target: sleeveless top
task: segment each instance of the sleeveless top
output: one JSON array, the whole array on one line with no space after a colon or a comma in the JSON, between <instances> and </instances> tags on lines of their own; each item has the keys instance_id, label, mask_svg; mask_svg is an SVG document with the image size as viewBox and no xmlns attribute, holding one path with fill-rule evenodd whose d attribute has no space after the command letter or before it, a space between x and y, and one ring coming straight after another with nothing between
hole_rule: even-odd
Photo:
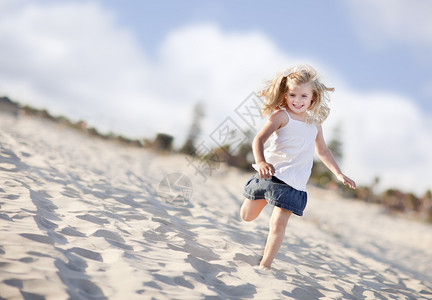
<instances>
[{"instance_id":1,"label":"sleeveless top","mask_svg":"<svg viewBox=\"0 0 432 300\"><path fill-rule=\"evenodd\" d=\"M269 139L269 146L264 150L264 154L266 161L274 166L276 171L274 176L296 189L302 191L306 191L306 185L310 177L313 164L313 160L315 149L315 141L318 131L316 124L310 124L300 121L292 119L289 115L287 111L283 109L287 114L289 120L285 126L273 132ZM253 165L255 169L257 165Z\"/></svg>"}]
</instances>

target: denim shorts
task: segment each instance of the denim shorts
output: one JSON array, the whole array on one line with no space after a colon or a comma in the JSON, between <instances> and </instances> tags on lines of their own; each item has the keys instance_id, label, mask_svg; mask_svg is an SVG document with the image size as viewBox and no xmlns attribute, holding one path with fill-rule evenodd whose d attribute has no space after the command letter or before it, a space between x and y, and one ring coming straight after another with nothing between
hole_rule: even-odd
<instances>
[{"instance_id":1,"label":"denim shorts","mask_svg":"<svg viewBox=\"0 0 432 300\"><path fill-rule=\"evenodd\" d=\"M249 179L244 188L243 196L251 200L265 199L270 204L291 211L297 215L302 216L307 203L307 192L297 190L277 178L273 176L267 179L261 178L257 173L251 178Z\"/></svg>"}]
</instances>

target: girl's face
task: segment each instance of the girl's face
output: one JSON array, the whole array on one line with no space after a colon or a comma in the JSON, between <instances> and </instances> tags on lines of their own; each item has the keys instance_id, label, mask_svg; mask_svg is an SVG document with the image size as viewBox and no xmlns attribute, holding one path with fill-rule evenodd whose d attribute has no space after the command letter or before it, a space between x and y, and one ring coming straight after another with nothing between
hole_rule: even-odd
<instances>
[{"instance_id":1,"label":"girl's face","mask_svg":"<svg viewBox=\"0 0 432 300\"><path fill-rule=\"evenodd\" d=\"M287 105L290 111L294 114L300 118L298 119L305 121L307 117L307 111L311 105L313 96L313 93L311 83L307 82L299 85L292 85L288 90L286 95Z\"/></svg>"}]
</instances>

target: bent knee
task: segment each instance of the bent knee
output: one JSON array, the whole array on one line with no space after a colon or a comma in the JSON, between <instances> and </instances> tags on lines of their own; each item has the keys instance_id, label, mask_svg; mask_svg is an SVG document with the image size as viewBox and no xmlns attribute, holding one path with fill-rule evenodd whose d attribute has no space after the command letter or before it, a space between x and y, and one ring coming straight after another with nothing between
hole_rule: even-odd
<instances>
[{"instance_id":1,"label":"bent knee","mask_svg":"<svg viewBox=\"0 0 432 300\"><path fill-rule=\"evenodd\" d=\"M246 198L243 203L240 210L240 216L242 220L248 222L252 221L258 217L264 207L267 203L265 199L251 200Z\"/></svg>"},{"instance_id":2,"label":"bent knee","mask_svg":"<svg viewBox=\"0 0 432 300\"><path fill-rule=\"evenodd\" d=\"M242 207L240 211L240 218L244 221L248 222L252 221L257 217L255 217L252 215L250 213L247 208L246 210L245 207Z\"/></svg>"},{"instance_id":3,"label":"bent knee","mask_svg":"<svg viewBox=\"0 0 432 300\"><path fill-rule=\"evenodd\" d=\"M242 206L242 207L240 211L240 217L243 221L247 222L251 222L252 221L256 218L258 214L257 213L250 210L249 208Z\"/></svg>"},{"instance_id":4,"label":"bent knee","mask_svg":"<svg viewBox=\"0 0 432 300\"><path fill-rule=\"evenodd\" d=\"M255 218L256 220L256 216L252 216L248 214L244 213L241 213L240 216L242 220L246 222L250 222L254 220Z\"/></svg>"}]
</instances>

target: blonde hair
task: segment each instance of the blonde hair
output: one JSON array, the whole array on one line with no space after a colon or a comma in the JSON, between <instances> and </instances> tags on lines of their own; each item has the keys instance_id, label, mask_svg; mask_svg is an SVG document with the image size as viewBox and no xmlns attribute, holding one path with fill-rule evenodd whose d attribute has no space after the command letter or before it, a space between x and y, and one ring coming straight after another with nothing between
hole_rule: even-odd
<instances>
[{"instance_id":1,"label":"blonde hair","mask_svg":"<svg viewBox=\"0 0 432 300\"><path fill-rule=\"evenodd\" d=\"M273 80L267 82L266 86L262 90L258 92L258 96L264 98L264 103L262 109L263 116L267 116L280 107L288 108L285 96L290 87L310 82L313 94L311 105L307 111L308 115L306 122L319 124L323 123L328 116L330 111L328 103L330 101L329 92L334 92L334 88L330 88L321 83L318 77L316 70L312 67L308 65L296 65L283 72L279 73Z\"/></svg>"}]
</instances>

